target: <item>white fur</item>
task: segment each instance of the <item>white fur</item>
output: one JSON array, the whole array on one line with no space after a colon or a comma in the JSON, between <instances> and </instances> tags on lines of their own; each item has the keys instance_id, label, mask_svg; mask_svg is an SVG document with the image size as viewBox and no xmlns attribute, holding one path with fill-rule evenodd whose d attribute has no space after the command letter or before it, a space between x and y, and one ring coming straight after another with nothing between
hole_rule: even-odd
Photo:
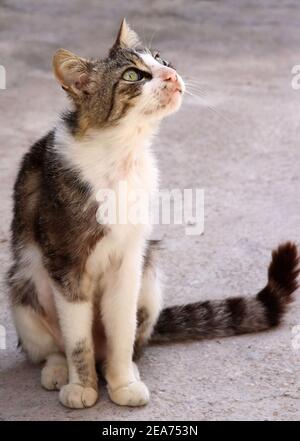
<instances>
[{"instance_id":1,"label":"white fur","mask_svg":"<svg viewBox=\"0 0 300 441\"><path fill-rule=\"evenodd\" d=\"M29 245L20 251L20 269L14 277L14 280L21 279L22 281L26 279L33 282L38 298L39 303L45 312L45 318L38 315L32 316L28 308L20 307L16 308L14 316L15 323L17 328L23 328L24 322L28 322L27 318L29 314L34 327L41 327L45 330L41 334L41 339L47 331L51 334L51 340L54 340L55 344L60 350L64 350L64 345L59 327L56 309L54 301L50 278L42 262L42 257L41 252L36 245ZM37 354L31 354L32 352L29 348L30 344L27 338L27 332L25 332L26 336L22 332L22 339L23 345L26 349L30 358L36 359ZM39 335L33 336L34 341L38 340ZM41 354L44 354L44 348L41 344ZM39 350L37 346L33 352Z\"/></svg>"},{"instance_id":2,"label":"white fur","mask_svg":"<svg viewBox=\"0 0 300 441\"><path fill-rule=\"evenodd\" d=\"M73 362L72 353L78 344L84 341L86 346L91 352L89 359L85 359L83 363L91 363L88 367L89 374L94 381L96 378L93 350L92 328L93 316L93 305L92 301L73 303L67 300L55 289L54 293L61 329L65 344L68 363L69 383L61 388L59 396L62 404L68 407L79 408L92 406L96 402L98 394L96 390L90 387L79 386L81 382L76 367Z\"/></svg>"},{"instance_id":3,"label":"white fur","mask_svg":"<svg viewBox=\"0 0 300 441\"><path fill-rule=\"evenodd\" d=\"M90 326L92 322L92 302L71 302L66 300L59 292L55 291L55 299L60 320L60 325L66 346L66 353L70 347L71 348L75 346L77 342L85 338L91 340ZM74 326L75 322L77 326Z\"/></svg>"},{"instance_id":4,"label":"white fur","mask_svg":"<svg viewBox=\"0 0 300 441\"><path fill-rule=\"evenodd\" d=\"M138 110L143 112L148 118L156 120L161 119L170 114L178 110L181 104L183 94L185 90L185 85L183 80L179 74L172 68L164 66L160 63L149 53L140 54L140 56L152 74L152 80L148 82L144 85L142 99L138 106ZM181 90L181 94L174 94L173 89L174 85L170 82L166 82L162 79L167 72L176 74L178 86Z\"/></svg>"},{"instance_id":5,"label":"white fur","mask_svg":"<svg viewBox=\"0 0 300 441\"><path fill-rule=\"evenodd\" d=\"M58 390L68 382L68 368L66 358L63 354L57 354L55 353L50 355L47 359L46 363L42 370L41 375L41 383L44 388L48 390Z\"/></svg>"},{"instance_id":6,"label":"white fur","mask_svg":"<svg viewBox=\"0 0 300 441\"><path fill-rule=\"evenodd\" d=\"M56 323L56 311L54 302L52 294L51 281L49 276L42 262L42 256L41 252L38 247L34 245L31 245L24 248L22 257L24 268L24 277L26 271L26 277L34 282L38 296L39 302L40 304L47 313L47 320L52 324ZM22 276L22 272L17 274L18 276Z\"/></svg>"},{"instance_id":7,"label":"white fur","mask_svg":"<svg viewBox=\"0 0 300 441\"><path fill-rule=\"evenodd\" d=\"M78 302L74 303L66 300L59 292L55 290L55 300L57 308L61 330L65 343L67 359L69 358L73 349L75 348L76 344L84 339L87 339L88 344L92 345L92 341L91 326L93 317L92 302ZM71 360L69 360L69 370L70 382L78 383L79 381L76 370L72 364Z\"/></svg>"},{"instance_id":8,"label":"white fur","mask_svg":"<svg viewBox=\"0 0 300 441\"><path fill-rule=\"evenodd\" d=\"M32 308L17 305L13 309L13 316L18 335L22 338L22 345L29 357L34 362L39 362L45 360L50 354L59 352L60 348L56 343L48 328L39 315L34 312Z\"/></svg>"},{"instance_id":9,"label":"white fur","mask_svg":"<svg viewBox=\"0 0 300 441\"><path fill-rule=\"evenodd\" d=\"M157 320L163 305L161 276L160 272L157 267L156 269L149 268L144 272L143 277L142 284L139 296L138 305L138 309L146 309L147 313L147 320L139 334L139 344L145 344L149 339L153 330L153 327Z\"/></svg>"}]
</instances>

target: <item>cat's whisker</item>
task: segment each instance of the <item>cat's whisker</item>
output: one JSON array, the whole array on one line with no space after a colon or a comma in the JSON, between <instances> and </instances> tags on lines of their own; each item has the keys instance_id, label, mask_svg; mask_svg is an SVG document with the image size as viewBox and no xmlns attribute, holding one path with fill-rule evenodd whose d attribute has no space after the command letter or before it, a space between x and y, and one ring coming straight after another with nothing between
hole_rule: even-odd
<instances>
[{"instance_id":1,"label":"cat's whisker","mask_svg":"<svg viewBox=\"0 0 300 441\"><path fill-rule=\"evenodd\" d=\"M195 83L201 84L201 80L198 78L188 76L182 75L182 76L185 80L190 81L197 82Z\"/></svg>"},{"instance_id":2,"label":"cat's whisker","mask_svg":"<svg viewBox=\"0 0 300 441\"><path fill-rule=\"evenodd\" d=\"M194 88L204 93L208 93L207 92L204 88L197 84L189 81L184 81L186 86L191 86L189 87Z\"/></svg>"},{"instance_id":3,"label":"cat's whisker","mask_svg":"<svg viewBox=\"0 0 300 441\"><path fill-rule=\"evenodd\" d=\"M200 98L204 103L206 107L223 119L225 120L232 125L234 125L234 123L226 117L219 112L213 105L211 105L207 102L207 98L206 93L203 89L196 84L196 81L194 82L190 80L187 80L186 85L186 93L196 98Z\"/></svg>"},{"instance_id":4,"label":"cat's whisker","mask_svg":"<svg viewBox=\"0 0 300 441\"><path fill-rule=\"evenodd\" d=\"M235 126L234 122L229 119L225 116L220 113L215 107L207 103L205 97L198 95L195 94L188 90L186 90L186 93L191 96L197 99L198 97L201 101L202 100L203 105L213 112L221 118L230 125Z\"/></svg>"},{"instance_id":5,"label":"cat's whisker","mask_svg":"<svg viewBox=\"0 0 300 441\"><path fill-rule=\"evenodd\" d=\"M146 33L144 25L140 32L142 39L141 37L141 41L146 43L147 39L149 38L146 38ZM146 44L146 48L148 48L151 47Z\"/></svg>"},{"instance_id":6,"label":"cat's whisker","mask_svg":"<svg viewBox=\"0 0 300 441\"><path fill-rule=\"evenodd\" d=\"M201 84L201 80L200 82L199 78L190 76L185 76L183 77L187 79L185 80L192 81L196 82L200 84Z\"/></svg>"},{"instance_id":7,"label":"cat's whisker","mask_svg":"<svg viewBox=\"0 0 300 441\"><path fill-rule=\"evenodd\" d=\"M155 36L156 36L158 31L156 30L154 30L151 37L148 47L151 48L152 48L153 40Z\"/></svg>"},{"instance_id":8,"label":"cat's whisker","mask_svg":"<svg viewBox=\"0 0 300 441\"><path fill-rule=\"evenodd\" d=\"M186 84L186 88L191 91L194 92L200 93L199 94L204 96L207 95L207 92L204 91L195 87L195 86L188 84Z\"/></svg>"},{"instance_id":9,"label":"cat's whisker","mask_svg":"<svg viewBox=\"0 0 300 441\"><path fill-rule=\"evenodd\" d=\"M209 98L208 95L204 93L201 91L196 90L189 87L187 87L185 91L188 92L194 96L200 97L206 100L210 99Z\"/></svg>"},{"instance_id":10,"label":"cat's whisker","mask_svg":"<svg viewBox=\"0 0 300 441\"><path fill-rule=\"evenodd\" d=\"M185 84L186 89L196 93L199 94L200 94L204 96L208 96L210 94L207 91L200 89L193 85L187 84Z\"/></svg>"}]
</instances>

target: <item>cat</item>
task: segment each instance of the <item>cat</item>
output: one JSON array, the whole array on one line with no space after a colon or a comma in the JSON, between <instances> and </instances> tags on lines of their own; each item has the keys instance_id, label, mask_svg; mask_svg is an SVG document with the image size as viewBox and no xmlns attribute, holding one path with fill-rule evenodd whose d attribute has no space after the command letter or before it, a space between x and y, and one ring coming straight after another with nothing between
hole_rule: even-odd
<instances>
[{"instance_id":1,"label":"cat","mask_svg":"<svg viewBox=\"0 0 300 441\"><path fill-rule=\"evenodd\" d=\"M151 148L151 140L163 118L179 109L185 89L183 80L173 67L157 53L142 46L138 36L123 19L115 42L105 59L97 60L85 59L60 48L53 57L54 73L59 83L71 99L72 108L61 116L55 128L33 145L23 159L14 188L14 210L11 243L13 262L8 275L13 318L21 346L33 362L45 362L41 372L41 385L48 390L59 390L60 403L71 408L82 408L94 405L98 397L96 362L101 361L110 399L119 405L140 406L149 402L149 391L141 380L137 366L133 360L134 351L152 341L211 338L265 330L278 325L292 294L296 290L299 259L296 245L288 241L273 252L266 287L255 296L229 298L218 301L207 301L162 309L161 283L156 260L156 243L149 239L152 226L139 224L101 224L97 219L97 191L103 187L117 191L119 181L124 180L132 191L142 188L149 196L158 189L158 171Z\"/></svg>"}]
</instances>

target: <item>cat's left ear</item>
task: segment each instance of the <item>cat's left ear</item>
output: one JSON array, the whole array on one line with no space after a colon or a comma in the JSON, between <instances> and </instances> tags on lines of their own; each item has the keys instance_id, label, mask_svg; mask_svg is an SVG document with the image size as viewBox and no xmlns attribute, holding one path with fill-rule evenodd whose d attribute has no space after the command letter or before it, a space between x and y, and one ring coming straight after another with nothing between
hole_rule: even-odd
<instances>
[{"instance_id":1,"label":"cat's left ear","mask_svg":"<svg viewBox=\"0 0 300 441\"><path fill-rule=\"evenodd\" d=\"M118 34L116 41L113 46L111 50L113 50L119 47L124 48L135 48L140 42L139 38L135 31L132 30L126 21L125 17L122 21Z\"/></svg>"},{"instance_id":2,"label":"cat's left ear","mask_svg":"<svg viewBox=\"0 0 300 441\"><path fill-rule=\"evenodd\" d=\"M90 85L91 67L89 61L78 56L67 50L63 49L58 49L54 55L53 60L53 67L55 75L57 79L63 88L67 92L74 97L76 97L89 92Z\"/></svg>"}]
</instances>

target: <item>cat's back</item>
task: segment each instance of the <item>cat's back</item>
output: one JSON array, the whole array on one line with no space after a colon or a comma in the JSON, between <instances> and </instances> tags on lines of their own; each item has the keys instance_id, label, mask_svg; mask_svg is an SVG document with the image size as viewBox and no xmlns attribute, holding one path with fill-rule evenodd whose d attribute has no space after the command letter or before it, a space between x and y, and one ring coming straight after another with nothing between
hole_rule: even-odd
<instances>
[{"instance_id":1,"label":"cat's back","mask_svg":"<svg viewBox=\"0 0 300 441\"><path fill-rule=\"evenodd\" d=\"M54 136L54 131L50 131L43 137L33 144L27 153L23 157L15 183L13 195L14 205L14 209L12 225L12 236L13 241L17 239L18 236L26 231L29 234L40 198L43 179L43 173L45 165L46 150L53 144Z\"/></svg>"}]
</instances>

